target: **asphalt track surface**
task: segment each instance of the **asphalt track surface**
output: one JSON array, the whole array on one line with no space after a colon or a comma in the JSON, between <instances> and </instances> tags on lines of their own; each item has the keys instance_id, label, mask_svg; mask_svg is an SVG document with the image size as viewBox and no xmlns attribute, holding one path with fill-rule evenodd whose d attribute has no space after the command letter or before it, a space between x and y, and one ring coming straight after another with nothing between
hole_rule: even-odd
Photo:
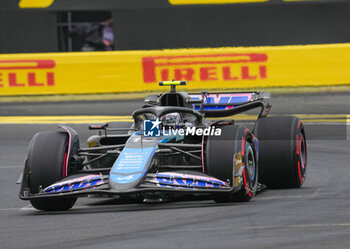
<instances>
[{"instance_id":1,"label":"asphalt track surface","mask_svg":"<svg viewBox=\"0 0 350 249\"><path fill-rule=\"evenodd\" d=\"M350 150L349 127L343 118L341 122L317 122L305 124L308 141L308 170L306 182L301 189L268 190L256 195L250 203L216 204L210 200L186 201L156 204L139 204L123 202L117 199L94 198L81 198L71 211L64 212L42 212L34 210L28 203L18 199L19 186L15 184L21 172L28 144L32 136L38 131L55 129L56 124L0 124L0 248L131 248L209 248L318 248L350 248ZM57 115L128 115L143 103L139 100L123 101L29 104L5 104L0 106L0 116ZM336 94L288 95L274 96L272 114L350 114L350 93ZM71 124L81 135L81 144L92 133L86 129L86 124Z\"/></svg>"}]
</instances>

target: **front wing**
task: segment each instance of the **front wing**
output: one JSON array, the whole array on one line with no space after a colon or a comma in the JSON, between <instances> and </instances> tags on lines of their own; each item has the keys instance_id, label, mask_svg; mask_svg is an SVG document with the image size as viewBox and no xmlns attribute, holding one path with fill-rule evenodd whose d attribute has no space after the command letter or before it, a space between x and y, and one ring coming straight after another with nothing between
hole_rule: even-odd
<instances>
[{"instance_id":1,"label":"front wing","mask_svg":"<svg viewBox=\"0 0 350 249\"><path fill-rule=\"evenodd\" d=\"M123 190L111 189L108 183L108 175L91 175L79 176L66 180L64 179L43 189L39 190L39 193L33 194L30 193L30 189L25 186L25 182L23 182L19 197L24 200L32 200L44 198L71 197L80 197L92 194L125 195L140 193L155 192L187 193L231 193L235 191L235 187L231 187L229 183L209 176L185 174L183 174L172 172L164 172L156 174L148 173L140 185L134 188Z\"/></svg>"}]
</instances>

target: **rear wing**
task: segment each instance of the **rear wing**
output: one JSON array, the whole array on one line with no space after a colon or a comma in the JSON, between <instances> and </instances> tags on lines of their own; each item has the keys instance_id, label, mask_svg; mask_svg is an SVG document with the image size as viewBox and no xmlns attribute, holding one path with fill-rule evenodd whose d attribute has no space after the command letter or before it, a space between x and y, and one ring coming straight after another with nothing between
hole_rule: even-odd
<instances>
[{"instance_id":1,"label":"rear wing","mask_svg":"<svg viewBox=\"0 0 350 249\"><path fill-rule=\"evenodd\" d=\"M225 117L233 115L244 112L248 110L254 109L260 107L261 111L259 117L265 117L268 113L271 107L270 100L270 94L266 92L235 92L231 93L227 92L223 93L213 93L203 92L199 93L189 94L191 98L190 103L193 103L195 109L203 113L208 117Z\"/></svg>"}]
</instances>

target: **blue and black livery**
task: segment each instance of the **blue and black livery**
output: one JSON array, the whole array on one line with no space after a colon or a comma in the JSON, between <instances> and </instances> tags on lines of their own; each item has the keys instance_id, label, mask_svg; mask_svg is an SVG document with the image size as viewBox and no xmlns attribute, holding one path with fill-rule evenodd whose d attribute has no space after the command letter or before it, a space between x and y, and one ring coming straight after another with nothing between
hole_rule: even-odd
<instances>
[{"instance_id":1,"label":"blue and black livery","mask_svg":"<svg viewBox=\"0 0 350 249\"><path fill-rule=\"evenodd\" d=\"M99 130L98 134L88 138L88 148L79 148L79 136L72 128L61 126L62 130L37 133L30 143L21 182L19 197L24 200L29 200L36 209L43 210L66 210L72 207L78 197L94 194L103 194L123 196L135 195L142 199L153 197L160 199L170 199L180 195L199 194L212 198L217 202L249 201L263 184L269 187L299 187L305 182L307 157L305 133L301 121L294 117L267 117L270 108L269 95L261 92L217 93L204 92L197 94L189 94L185 92L176 92L176 85L186 85L185 81L160 82L160 85L172 86L170 92L146 97L144 106L133 113L134 124L127 128L119 128L117 123L113 122L101 125L91 125L90 130ZM261 108L255 126L249 127L235 122L232 116L256 108ZM163 132L175 129L220 129L220 135L193 133L182 135ZM154 127L158 126L163 129L154 136L148 136L144 131L146 122L156 122ZM227 117L220 121L218 117ZM278 161L270 159L276 157Z\"/></svg>"}]
</instances>

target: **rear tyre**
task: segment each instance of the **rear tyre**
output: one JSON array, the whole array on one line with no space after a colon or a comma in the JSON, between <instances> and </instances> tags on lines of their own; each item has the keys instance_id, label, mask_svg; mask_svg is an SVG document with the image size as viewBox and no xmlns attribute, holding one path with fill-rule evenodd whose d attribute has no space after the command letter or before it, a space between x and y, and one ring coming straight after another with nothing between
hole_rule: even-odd
<instances>
[{"instance_id":1,"label":"rear tyre","mask_svg":"<svg viewBox=\"0 0 350 249\"><path fill-rule=\"evenodd\" d=\"M305 182L307 161L307 152L304 126L298 118L290 116L283 116L281 117L268 117L259 119L256 124L255 132L259 140L259 166L260 168L259 181L270 188L299 188Z\"/></svg>"},{"instance_id":2,"label":"rear tyre","mask_svg":"<svg viewBox=\"0 0 350 249\"><path fill-rule=\"evenodd\" d=\"M234 185L234 156L237 152L242 155L242 162L245 166L242 175L242 183L240 189L230 194L218 194L213 196L214 200L219 203L242 201L249 201L255 194L257 187L258 170L256 152L254 140L252 135L248 128L240 125L229 125L221 127L222 132L220 137L208 137L206 145L206 173L219 179L225 181L229 181Z\"/></svg>"},{"instance_id":3,"label":"rear tyre","mask_svg":"<svg viewBox=\"0 0 350 249\"><path fill-rule=\"evenodd\" d=\"M38 193L40 189L43 189L57 181L62 179L67 176L68 169L66 167L68 144L68 136L65 132L53 131L46 132L41 132L36 134L32 139L30 143L26 162L26 166L29 170L29 187L32 194ZM47 211L61 211L70 209L76 202L77 198L73 198L48 198L31 201L32 206L37 209Z\"/></svg>"}]
</instances>

